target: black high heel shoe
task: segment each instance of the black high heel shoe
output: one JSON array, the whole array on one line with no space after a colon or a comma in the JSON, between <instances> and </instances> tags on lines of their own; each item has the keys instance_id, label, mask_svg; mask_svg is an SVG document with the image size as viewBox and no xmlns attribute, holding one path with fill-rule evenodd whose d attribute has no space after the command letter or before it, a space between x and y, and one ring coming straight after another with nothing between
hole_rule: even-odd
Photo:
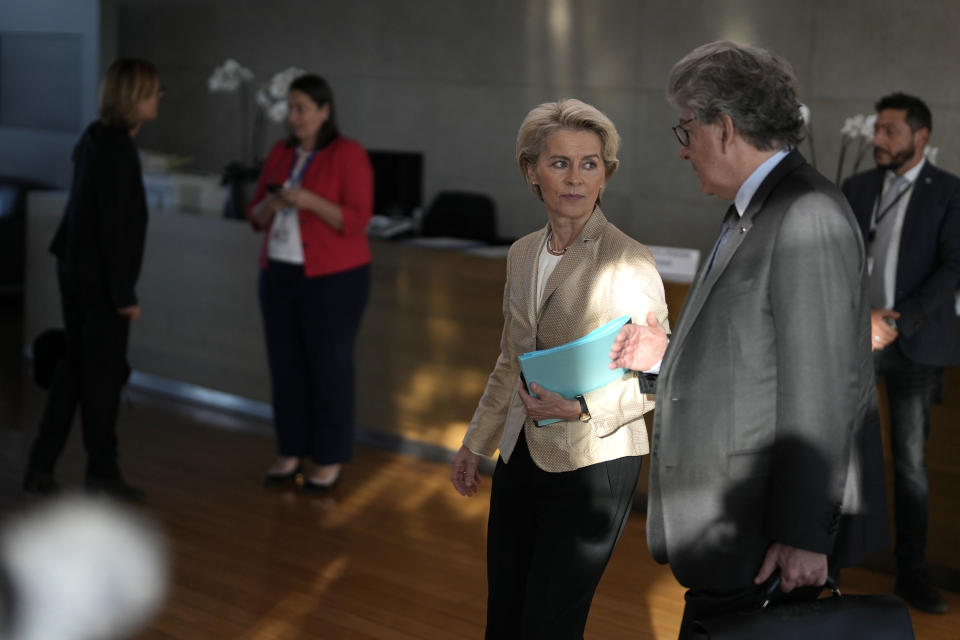
<instances>
[{"instance_id":1,"label":"black high heel shoe","mask_svg":"<svg viewBox=\"0 0 960 640\"><path fill-rule=\"evenodd\" d=\"M302 464L298 464L292 471L280 474L269 472L263 475L261 482L262 486L266 488L279 487L291 483L296 483L298 477L303 474Z\"/></svg>"}]
</instances>

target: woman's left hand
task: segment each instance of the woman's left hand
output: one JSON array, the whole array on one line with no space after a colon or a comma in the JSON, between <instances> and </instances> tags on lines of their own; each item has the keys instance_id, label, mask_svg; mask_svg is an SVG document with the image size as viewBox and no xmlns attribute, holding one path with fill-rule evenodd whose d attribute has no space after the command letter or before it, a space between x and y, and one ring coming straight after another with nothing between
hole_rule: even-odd
<instances>
[{"instance_id":1,"label":"woman's left hand","mask_svg":"<svg viewBox=\"0 0 960 640\"><path fill-rule=\"evenodd\" d=\"M293 187L279 191L278 195L297 209L311 209L316 195L307 189L300 187Z\"/></svg>"},{"instance_id":2,"label":"woman's left hand","mask_svg":"<svg viewBox=\"0 0 960 640\"><path fill-rule=\"evenodd\" d=\"M470 497L476 493L480 484L480 476L478 470L480 456L472 452L465 446L461 446L460 450L456 453L451 468L451 482L459 493L464 496Z\"/></svg>"},{"instance_id":3,"label":"woman's left hand","mask_svg":"<svg viewBox=\"0 0 960 640\"><path fill-rule=\"evenodd\" d=\"M519 392L528 416L534 420L559 419L569 421L578 419L581 412L580 403L576 400L570 400L559 394L546 389L536 383L531 383L529 389L539 397L532 397L521 385Z\"/></svg>"}]
</instances>

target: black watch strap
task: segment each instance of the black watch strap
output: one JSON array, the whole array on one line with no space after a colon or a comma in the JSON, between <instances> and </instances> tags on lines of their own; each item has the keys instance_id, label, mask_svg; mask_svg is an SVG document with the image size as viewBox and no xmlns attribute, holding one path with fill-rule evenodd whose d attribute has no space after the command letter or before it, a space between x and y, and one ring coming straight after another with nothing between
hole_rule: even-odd
<instances>
[{"instance_id":1,"label":"black watch strap","mask_svg":"<svg viewBox=\"0 0 960 640\"><path fill-rule=\"evenodd\" d=\"M657 383L658 375L656 374L637 372L637 377L640 390L643 394L657 394Z\"/></svg>"},{"instance_id":2,"label":"black watch strap","mask_svg":"<svg viewBox=\"0 0 960 640\"><path fill-rule=\"evenodd\" d=\"M582 395L577 395L576 398L579 402L581 410L581 413L589 414L589 412L585 399Z\"/></svg>"}]
</instances>

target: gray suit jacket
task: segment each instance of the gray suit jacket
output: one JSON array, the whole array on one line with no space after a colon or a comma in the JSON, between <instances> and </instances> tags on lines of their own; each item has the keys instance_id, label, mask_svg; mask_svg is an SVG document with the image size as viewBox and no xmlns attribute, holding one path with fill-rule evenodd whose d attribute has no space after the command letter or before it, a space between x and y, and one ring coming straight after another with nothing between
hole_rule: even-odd
<instances>
[{"instance_id":1,"label":"gray suit jacket","mask_svg":"<svg viewBox=\"0 0 960 640\"><path fill-rule=\"evenodd\" d=\"M702 269L685 302L662 365L652 440L651 477L647 528L651 551L660 562L669 561L679 582L693 588L730 588L750 585L770 544L777 542L828 554L841 565L857 561L861 552L887 543L869 325L864 246L855 220L841 192L793 151L771 172L755 194L730 241L733 245L705 277ZM876 540L862 526L868 513L878 534Z\"/></svg>"}]
</instances>

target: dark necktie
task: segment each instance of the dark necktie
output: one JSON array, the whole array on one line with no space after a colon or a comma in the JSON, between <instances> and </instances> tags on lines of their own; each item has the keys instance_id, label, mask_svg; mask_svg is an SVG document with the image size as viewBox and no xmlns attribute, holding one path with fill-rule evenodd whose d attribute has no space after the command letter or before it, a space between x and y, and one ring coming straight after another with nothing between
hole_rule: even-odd
<instances>
[{"instance_id":1,"label":"dark necktie","mask_svg":"<svg viewBox=\"0 0 960 640\"><path fill-rule=\"evenodd\" d=\"M728 241L733 231L740 221L740 217L737 212L735 205L731 204L725 215L719 236L709 259L705 274L705 277L708 274L717 260L725 256L732 244Z\"/></svg>"}]
</instances>

